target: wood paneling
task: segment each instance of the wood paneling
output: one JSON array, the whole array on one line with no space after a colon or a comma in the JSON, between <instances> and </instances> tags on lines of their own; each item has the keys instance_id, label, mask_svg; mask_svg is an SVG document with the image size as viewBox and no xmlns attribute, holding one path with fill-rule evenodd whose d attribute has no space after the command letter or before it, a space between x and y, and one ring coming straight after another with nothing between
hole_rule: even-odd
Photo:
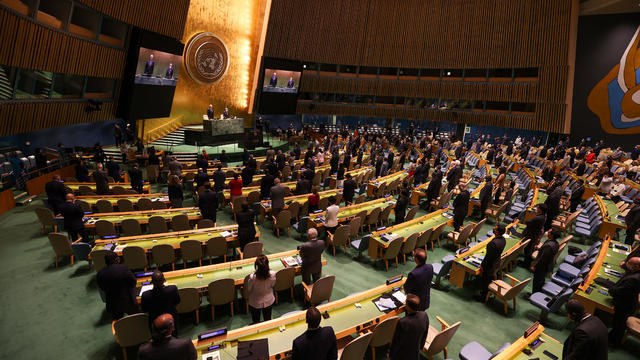
<instances>
[{"instance_id":1,"label":"wood paneling","mask_svg":"<svg viewBox=\"0 0 640 360\"><path fill-rule=\"evenodd\" d=\"M0 52L0 64L8 65L23 68L71 74L110 78L119 78L123 71L126 54L124 50L101 45L97 43L75 37L39 24L22 16L18 16L4 9L0 9L0 48L5 50Z\"/></svg>"},{"instance_id":2,"label":"wood paneling","mask_svg":"<svg viewBox=\"0 0 640 360\"><path fill-rule=\"evenodd\" d=\"M67 177L71 177L75 176L75 166L71 165L40 176L34 178L27 181L26 184L27 192L31 195L37 195L43 193L45 190L45 184L53 180L53 175L59 175L63 179Z\"/></svg>"},{"instance_id":3,"label":"wood paneling","mask_svg":"<svg viewBox=\"0 0 640 360\"><path fill-rule=\"evenodd\" d=\"M114 119L115 107L114 102L104 102L101 107L101 111L95 111L90 113L84 112L87 105L87 101L66 102L52 101L50 102L29 102L5 104L0 104L0 136L27 132L45 128L64 126L83 123L104 121Z\"/></svg>"},{"instance_id":4,"label":"wood paneling","mask_svg":"<svg viewBox=\"0 0 640 360\"><path fill-rule=\"evenodd\" d=\"M13 191L14 190L11 189L0 192L0 214L2 214L6 212L15 207L15 203Z\"/></svg>"},{"instance_id":5,"label":"wood paneling","mask_svg":"<svg viewBox=\"0 0 640 360\"><path fill-rule=\"evenodd\" d=\"M168 36L177 39L181 39L186 21L190 3L190 0L80 0L78 1L90 7L126 23L134 25L144 29Z\"/></svg>"},{"instance_id":6,"label":"wood paneling","mask_svg":"<svg viewBox=\"0 0 640 360\"><path fill-rule=\"evenodd\" d=\"M445 98L495 101L536 102L536 115L525 117L503 114L435 112L412 109L381 109L358 106L353 107L317 105L310 111L306 105L298 105L298 112L307 112L349 115L424 118L432 120L457 121L479 124L560 132L564 130L569 67L569 52L572 0L504 0L486 1L464 0L407 0L400 2L381 0L334 0L316 1L294 0L273 0L264 52L265 56L323 63L369 66L446 69L467 68L538 68L539 75L536 83L437 83L323 78L304 75L302 83L303 91L318 92Z\"/></svg>"}]
</instances>

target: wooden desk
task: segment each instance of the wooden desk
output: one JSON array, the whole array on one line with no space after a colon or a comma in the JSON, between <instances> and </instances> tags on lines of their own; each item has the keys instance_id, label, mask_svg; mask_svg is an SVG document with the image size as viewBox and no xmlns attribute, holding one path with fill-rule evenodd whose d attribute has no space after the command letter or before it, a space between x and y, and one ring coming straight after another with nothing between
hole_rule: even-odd
<instances>
[{"instance_id":1,"label":"wooden desk","mask_svg":"<svg viewBox=\"0 0 640 360\"><path fill-rule=\"evenodd\" d=\"M396 200L390 195L385 197L359 204L352 205L341 208L338 213L338 223L344 223L351 220L356 215L363 211L367 211L367 215L376 208L381 208L383 209L390 204L395 206ZM308 228L314 227L319 228L324 227L325 217L326 212L324 210L323 212L315 213L309 215L308 224Z\"/></svg>"},{"instance_id":2,"label":"wooden desk","mask_svg":"<svg viewBox=\"0 0 640 360\"><path fill-rule=\"evenodd\" d=\"M616 217L620 215L620 211L612 200L604 198L597 194L594 194L594 198L602 215L602 223L599 228L598 237L603 240L608 235L612 237L617 235L619 230L626 229L626 223Z\"/></svg>"},{"instance_id":3,"label":"wooden desk","mask_svg":"<svg viewBox=\"0 0 640 360\"><path fill-rule=\"evenodd\" d=\"M243 197L247 197L251 192L255 191L260 192L261 190L260 186L253 186L251 187L243 187L242 190L242 195ZM296 187L297 182L293 182L281 183L279 184L288 188L293 192L293 191ZM230 189L225 189L223 190L224 196L226 201L229 202L231 197L230 193Z\"/></svg>"},{"instance_id":4,"label":"wooden desk","mask_svg":"<svg viewBox=\"0 0 640 360\"><path fill-rule=\"evenodd\" d=\"M442 214L449 208L447 207L415 219L378 231L373 232L370 238L368 252L369 256L373 259L381 257L384 250L388 247L390 242L383 239L380 235L391 233L397 234L405 239L416 232L421 233L427 230L435 228L445 223L450 223L454 220L452 220Z\"/></svg>"},{"instance_id":5,"label":"wooden desk","mask_svg":"<svg viewBox=\"0 0 640 360\"><path fill-rule=\"evenodd\" d=\"M379 177L374 180L369 181L367 188L367 197L374 197L379 188L383 184L388 184L397 179L400 179L407 176L407 172L403 170L387 175L383 177Z\"/></svg>"},{"instance_id":6,"label":"wooden desk","mask_svg":"<svg viewBox=\"0 0 640 360\"><path fill-rule=\"evenodd\" d=\"M64 185L75 193L79 193L80 186L86 186L90 188L94 192L96 192L96 182L65 182ZM131 187L131 183L125 182L119 183L109 183L109 187L111 188L115 186L120 186L126 189ZM145 186L143 183L143 193L150 193L150 185L146 184Z\"/></svg>"},{"instance_id":7,"label":"wooden desk","mask_svg":"<svg viewBox=\"0 0 640 360\"><path fill-rule=\"evenodd\" d=\"M591 270L581 286L579 286L573 297L582 303L587 311L593 314L597 308L598 309L614 314L613 300L607 289L595 283L594 278L601 277L616 282L621 278L609 273L605 272L605 268L624 274L624 270L619 267L621 261L625 260L631 250L631 246L618 242L612 241L610 236L606 236L602 244L601 250Z\"/></svg>"},{"instance_id":8,"label":"wooden desk","mask_svg":"<svg viewBox=\"0 0 640 360\"><path fill-rule=\"evenodd\" d=\"M484 256L486 253L486 245L495 237L492 236L487 239L471 247L466 251L457 255L452 265L449 281L453 284L462 289L467 275L476 276L481 274L479 267L469 261L473 255ZM519 237L512 236L505 233L505 237L506 243L501 258L506 256L516 249L521 242ZM517 221L507 226L507 230L513 228L518 229L518 221Z\"/></svg>"},{"instance_id":9,"label":"wooden desk","mask_svg":"<svg viewBox=\"0 0 640 360\"><path fill-rule=\"evenodd\" d=\"M219 351L221 360L237 359L237 347L238 341L247 341L262 338L268 338L270 359L283 359L290 355L293 340L307 330L307 326L305 322L306 312L301 310L275 319L229 331L226 335L201 341L193 340L198 352L198 359L210 352ZM405 280L403 279L395 283L388 285L382 285L369 290L350 295L342 299L320 305L316 308L322 313L328 312L330 317L322 320L322 326L332 326L338 340L344 339L358 332L372 328L387 318L401 314L405 310L403 305L387 313L381 312L372 301L386 292L401 291ZM219 349L209 350L209 347L220 345ZM362 307L354 307L357 302ZM285 327L284 331L279 330L281 326Z\"/></svg>"},{"instance_id":10,"label":"wooden desk","mask_svg":"<svg viewBox=\"0 0 640 360\"><path fill-rule=\"evenodd\" d=\"M297 195L285 197L285 209L287 209L291 203L295 202L300 204L301 207L307 200L310 194L300 194L302 195ZM263 222L266 216L272 213L271 200L262 200L260 206L260 213L261 219ZM332 189L324 191L318 192L320 199L327 198L331 196L335 196L342 193L342 189Z\"/></svg>"},{"instance_id":11,"label":"wooden desk","mask_svg":"<svg viewBox=\"0 0 640 360\"><path fill-rule=\"evenodd\" d=\"M182 214L186 214L190 221L200 220L202 217L198 208L196 207L190 207L188 208L181 208L141 211L104 213L88 214L86 218L85 228L90 229L95 228L95 223L99 220L106 220L111 222L116 226L126 219L136 219L141 224L147 224L151 216L160 216L169 222L170 222L173 216Z\"/></svg>"},{"instance_id":12,"label":"wooden desk","mask_svg":"<svg viewBox=\"0 0 640 360\"><path fill-rule=\"evenodd\" d=\"M536 358L541 359L551 359L543 353L546 351L554 355L559 359L562 359L563 344L543 332L545 328L540 323L535 331L526 338L523 336L518 339L492 359L501 360L527 360ZM531 351L531 355L527 355L521 351L528 347ZM537 340L541 341L536 345L531 344Z\"/></svg>"},{"instance_id":13,"label":"wooden desk","mask_svg":"<svg viewBox=\"0 0 640 360\"><path fill-rule=\"evenodd\" d=\"M112 206L117 207L117 201L121 199L125 199L130 200L133 204L135 206L138 200L142 198L147 198L153 201L160 201L169 204L170 202L167 194L163 193L151 193L149 194L138 194L110 195L99 195L77 196L74 198L77 200L82 200L93 206L100 200L106 200L110 202Z\"/></svg>"}]
</instances>

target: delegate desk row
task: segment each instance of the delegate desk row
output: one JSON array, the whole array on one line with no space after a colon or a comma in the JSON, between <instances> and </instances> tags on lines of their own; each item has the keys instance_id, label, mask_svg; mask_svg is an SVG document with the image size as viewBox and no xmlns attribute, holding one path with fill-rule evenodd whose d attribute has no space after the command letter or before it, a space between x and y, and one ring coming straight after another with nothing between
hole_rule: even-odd
<instances>
[{"instance_id":1,"label":"delegate desk row","mask_svg":"<svg viewBox=\"0 0 640 360\"><path fill-rule=\"evenodd\" d=\"M97 193L96 184L95 182L65 182L64 185L66 187L75 194L81 194L88 195L88 193ZM131 183L124 183L109 183L110 188L119 186L125 189L131 189ZM150 184L143 184L142 189L143 193L147 194L150 193Z\"/></svg>"}]
</instances>

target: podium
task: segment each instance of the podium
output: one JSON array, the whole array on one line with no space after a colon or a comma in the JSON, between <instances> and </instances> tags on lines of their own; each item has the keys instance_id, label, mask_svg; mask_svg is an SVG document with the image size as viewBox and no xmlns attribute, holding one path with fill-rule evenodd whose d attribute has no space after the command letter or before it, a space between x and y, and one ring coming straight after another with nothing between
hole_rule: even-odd
<instances>
[{"instance_id":1,"label":"podium","mask_svg":"<svg viewBox=\"0 0 640 360\"><path fill-rule=\"evenodd\" d=\"M214 119L210 120L207 115L203 115L203 130L185 130L185 143L189 145L220 145L234 143L239 143L244 140L245 131L243 118Z\"/></svg>"}]
</instances>

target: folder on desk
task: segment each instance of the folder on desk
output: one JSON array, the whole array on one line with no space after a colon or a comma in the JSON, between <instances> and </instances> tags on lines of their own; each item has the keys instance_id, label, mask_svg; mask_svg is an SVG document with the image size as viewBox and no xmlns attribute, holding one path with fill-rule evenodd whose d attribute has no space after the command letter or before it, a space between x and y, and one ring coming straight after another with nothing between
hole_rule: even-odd
<instances>
[{"instance_id":1,"label":"folder on desk","mask_svg":"<svg viewBox=\"0 0 640 360\"><path fill-rule=\"evenodd\" d=\"M238 341L238 351L237 360L265 360L269 359L268 339L259 339L248 341Z\"/></svg>"}]
</instances>

